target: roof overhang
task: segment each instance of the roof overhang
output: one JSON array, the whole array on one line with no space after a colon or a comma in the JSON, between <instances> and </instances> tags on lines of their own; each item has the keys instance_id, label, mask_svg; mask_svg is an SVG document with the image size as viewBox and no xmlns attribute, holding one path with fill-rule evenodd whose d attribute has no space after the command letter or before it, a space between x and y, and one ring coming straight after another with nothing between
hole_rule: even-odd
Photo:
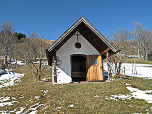
<instances>
[{"instance_id":1,"label":"roof overhang","mask_svg":"<svg viewBox=\"0 0 152 114\"><path fill-rule=\"evenodd\" d=\"M101 54L103 54L107 51L111 50L111 51L113 54L118 52L118 50L113 46L112 45L102 34L98 31L83 17L80 18L80 19L76 21L73 25L60 36L51 46L47 49L48 53L53 54L53 51L55 51L61 48L72 36L74 34L78 31L96 50Z\"/></svg>"}]
</instances>

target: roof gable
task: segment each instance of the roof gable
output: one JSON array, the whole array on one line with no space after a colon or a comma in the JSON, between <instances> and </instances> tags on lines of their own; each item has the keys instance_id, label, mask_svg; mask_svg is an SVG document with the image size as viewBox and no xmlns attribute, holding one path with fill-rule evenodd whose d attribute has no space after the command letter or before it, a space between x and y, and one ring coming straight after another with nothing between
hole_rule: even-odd
<instances>
[{"instance_id":1,"label":"roof gable","mask_svg":"<svg viewBox=\"0 0 152 114\"><path fill-rule=\"evenodd\" d=\"M102 53L106 50L111 49L112 52L115 53L117 52L117 49L110 44L110 42L98 31L83 17L82 17L78 20L67 30L47 49L49 51L47 52L52 52L52 51L60 49L63 46L64 42L65 44L70 37L71 39L71 37L74 33L78 31L95 49L100 53Z\"/></svg>"}]
</instances>

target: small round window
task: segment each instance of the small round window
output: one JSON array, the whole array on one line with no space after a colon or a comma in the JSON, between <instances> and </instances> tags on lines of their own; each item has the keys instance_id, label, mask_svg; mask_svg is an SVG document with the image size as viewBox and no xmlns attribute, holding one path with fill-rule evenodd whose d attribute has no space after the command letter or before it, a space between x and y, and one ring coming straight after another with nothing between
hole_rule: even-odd
<instances>
[{"instance_id":1,"label":"small round window","mask_svg":"<svg viewBox=\"0 0 152 114\"><path fill-rule=\"evenodd\" d=\"M77 43L76 41L75 46L77 49L81 48L81 45L78 41Z\"/></svg>"}]
</instances>

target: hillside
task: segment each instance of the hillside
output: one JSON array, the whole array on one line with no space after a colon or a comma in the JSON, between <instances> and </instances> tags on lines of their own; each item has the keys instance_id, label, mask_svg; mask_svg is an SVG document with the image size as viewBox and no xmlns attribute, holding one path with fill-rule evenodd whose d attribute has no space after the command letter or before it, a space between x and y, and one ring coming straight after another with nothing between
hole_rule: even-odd
<instances>
[{"instance_id":1,"label":"hillside","mask_svg":"<svg viewBox=\"0 0 152 114\"><path fill-rule=\"evenodd\" d=\"M12 51L14 52L12 54L13 59L24 59L22 58L20 53L22 50L21 51L22 47L25 44L25 39L22 38L21 40L17 41L18 42L13 45L13 48L12 48L13 50ZM46 39L35 39L35 38L27 38L27 40L32 40L36 42L37 40L42 40L42 41L47 43L48 48L54 42L53 40L46 40ZM3 54L2 51L0 51L0 56L3 56ZM8 59L9 59L10 53L9 52ZM3 60L0 59L0 62L2 62ZM0 50L1 50L1 49Z\"/></svg>"},{"instance_id":2,"label":"hillside","mask_svg":"<svg viewBox=\"0 0 152 114\"><path fill-rule=\"evenodd\" d=\"M53 40L41 39L38 39L39 40L43 40L41 41L48 42L50 45L55 41ZM38 40L34 38L27 38L29 39L33 39Z\"/></svg>"}]
</instances>

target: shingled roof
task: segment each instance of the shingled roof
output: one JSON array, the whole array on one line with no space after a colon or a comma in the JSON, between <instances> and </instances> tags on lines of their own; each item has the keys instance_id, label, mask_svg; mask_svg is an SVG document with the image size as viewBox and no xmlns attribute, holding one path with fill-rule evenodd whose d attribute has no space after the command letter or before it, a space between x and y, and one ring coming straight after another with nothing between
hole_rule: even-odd
<instances>
[{"instance_id":1,"label":"shingled roof","mask_svg":"<svg viewBox=\"0 0 152 114\"><path fill-rule=\"evenodd\" d=\"M55 50L57 50L61 48L64 44L65 43L71 38L73 34L74 34L78 31L94 48L101 54L103 54L103 52L110 50L113 52L111 53L117 53L118 51L102 34L98 31L83 17L80 18L80 19L76 21L73 25L60 36L51 46L47 49L48 53L52 53L53 54L52 52Z\"/></svg>"}]
</instances>

